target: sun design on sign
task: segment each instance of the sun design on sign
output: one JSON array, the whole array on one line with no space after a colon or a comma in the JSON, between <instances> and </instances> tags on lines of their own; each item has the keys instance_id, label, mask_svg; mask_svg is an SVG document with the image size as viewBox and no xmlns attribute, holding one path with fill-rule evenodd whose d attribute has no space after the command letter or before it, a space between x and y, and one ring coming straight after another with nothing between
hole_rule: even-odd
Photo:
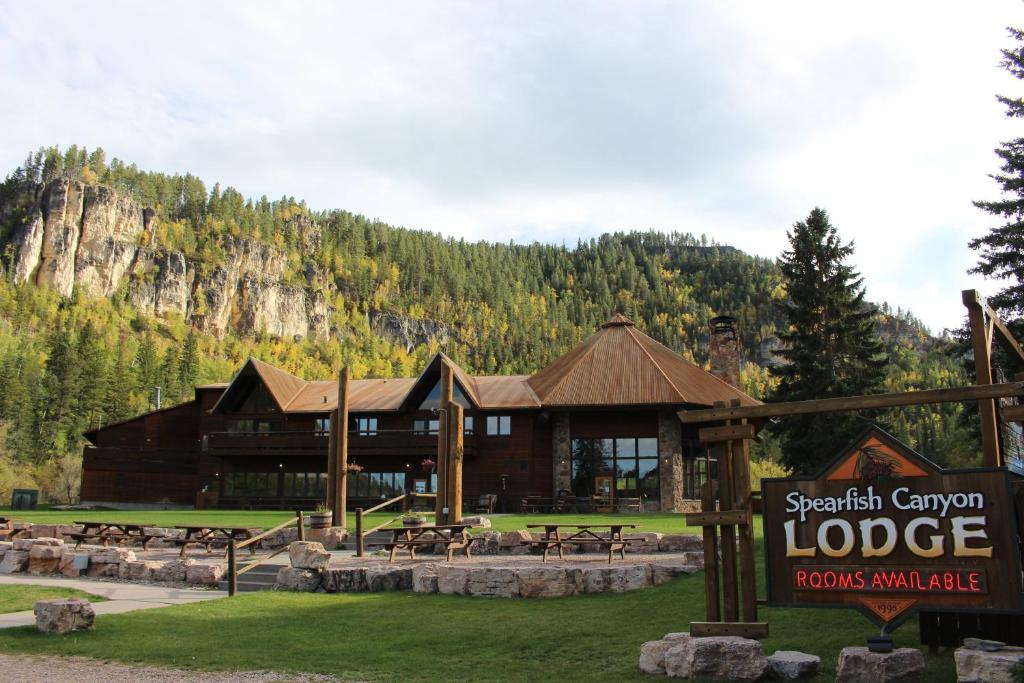
<instances>
[{"instance_id":1,"label":"sun design on sign","mask_svg":"<svg viewBox=\"0 0 1024 683\"><path fill-rule=\"evenodd\" d=\"M872 446L865 445L859 451L854 471L855 475L866 481L873 481L893 479L901 477L900 471L902 467L900 460L885 453L881 450Z\"/></svg>"}]
</instances>

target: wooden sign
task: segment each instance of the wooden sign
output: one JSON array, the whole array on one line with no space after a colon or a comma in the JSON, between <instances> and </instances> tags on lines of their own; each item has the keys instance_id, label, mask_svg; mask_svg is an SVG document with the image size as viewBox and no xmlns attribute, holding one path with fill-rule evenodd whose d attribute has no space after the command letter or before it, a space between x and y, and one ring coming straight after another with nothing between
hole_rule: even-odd
<instances>
[{"instance_id":1,"label":"wooden sign","mask_svg":"<svg viewBox=\"0 0 1024 683\"><path fill-rule=\"evenodd\" d=\"M1002 468L944 470L875 426L848 447L816 477L762 480L768 604L782 606L856 606L880 626L898 624L919 609L1020 611L1022 583L1016 516L1009 489L1011 474Z\"/></svg>"}]
</instances>

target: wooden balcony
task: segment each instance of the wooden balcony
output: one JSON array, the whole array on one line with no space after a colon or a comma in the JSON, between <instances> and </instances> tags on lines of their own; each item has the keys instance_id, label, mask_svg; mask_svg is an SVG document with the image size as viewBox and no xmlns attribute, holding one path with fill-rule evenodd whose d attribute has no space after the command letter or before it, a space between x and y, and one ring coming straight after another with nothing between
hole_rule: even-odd
<instances>
[{"instance_id":1,"label":"wooden balcony","mask_svg":"<svg viewBox=\"0 0 1024 683\"><path fill-rule=\"evenodd\" d=\"M326 457L328 446L328 436L317 432L286 432L261 433L213 432L204 436L204 448L209 454L221 457L240 456L255 456L322 455ZM374 435L362 435L354 431L349 432L349 457L397 456L402 457L428 457L436 455L437 435L417 434L410 431L392 432L379 431ZM466 455L474 455L476 451L475 434L466 434L464 438L464 451Z\"/></svg>"}]
</instances>

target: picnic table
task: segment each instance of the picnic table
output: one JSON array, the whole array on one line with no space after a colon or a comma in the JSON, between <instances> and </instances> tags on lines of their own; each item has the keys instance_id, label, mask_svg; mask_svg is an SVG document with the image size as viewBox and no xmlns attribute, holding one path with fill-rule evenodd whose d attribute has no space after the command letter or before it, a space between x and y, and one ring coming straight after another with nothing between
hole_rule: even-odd
<instances>
[{"instance_id":1,"label":"picnic table","mask_svg":"<svg viewBox=\"0 0 1024 683\"><path fill-rule=\"evenodd\" d=\"M473 525L461 524L450 525L427 525L398 527L384 530L392 532L392 538L389 542L369 544L373 546L382 547L389 549L389 563L393 562L399 549L408 549L411 559L415 559L415 552L417 547L422 548L430 546L444 545L447 553L447 561L451 561L455 550L462 550L464 555L467 559L471 558L470 547L474 540L466 531Z\"/></svg>"},{"instance_id":2,"label":"picnic table","mask_svg":"<svg viewBox=\"0 0 1024 683\"><path fill-rule=\"evenodd\" d=\"M184 531L183 537L176 539L170 539L181 548L179 556L184 558L187 547L191 545L205 546L208 554L212 552L212 546L224 544L225 549L231 540L242 541L252 538L254 534L251 529L244 527L237 527L220 525L218 526L180 526L174 527ZM256 543L248 546L251 554L256 554Z\"/></svg>"},{"instance_id":3,"label":"picnic table","mask_svg":"<svg viewBox=\"0 0 1024 683\"><path fill-rule=\"evenodd\" d=\"M553 505L553 499L549 497L535 496L527 496L521 499L521 509L523 513L533 513L548 512L552 511Z\"/></svg>"},{"instance_id":4,"label":"picnic table","mask_svg":"<svg viewBox=\"0 0 1024 683\"><path fill-rule=\"evenodd\" d=\"M62 534L66 537L76 540L75 550L79 548L84 541L89 540L101 541L104 547L108 547L112 540L119 545L123 543L141 542L143 549L147 551L150 541L158 537L145 532L145 528L155 526L151 524L85 521L74 521L73 523L82 527L82 532Z\"/></svg>"},{"instance_id":5,"label":"picnic table","mask_svg":"<svg viewBox=\"0 0 1024 683\"><path fill-rule=\"evenodd\" d=\"M27 531L27 528L16 529L14 528L15 519L4 517L0 517L0 540L11 541Z\"/></svg>"},{"instance_id":6,"label":"picnic table","mask_svg":"<svg viewBox=\"0 0 1024 683\"><path fill-rule=\"evenodd\" d=\"M563 545L598 545L608 550L608 563L612 562L615 551L619 553L621 559L625 559L624 550L630 543L644 539L623 537L622 529L634 529L639 526L635 524L609 524L599 525L587 524L583 525L571 524L526 524L527 528L544 528L544 537L540 540L522 541L523 544L531 545L543 549L543 562L546 562L549 550L557 548L559 559L564 559ZM562 535L563 530L574 530L567 536ZM601 532L607 532L607 536L600 536Z\"/></svg>"}]
</instances>

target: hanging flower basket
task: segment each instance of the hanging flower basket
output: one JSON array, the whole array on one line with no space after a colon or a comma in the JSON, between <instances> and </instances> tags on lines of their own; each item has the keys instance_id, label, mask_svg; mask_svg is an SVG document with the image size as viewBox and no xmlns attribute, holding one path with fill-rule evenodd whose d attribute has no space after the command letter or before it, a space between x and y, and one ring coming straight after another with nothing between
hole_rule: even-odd
<instances>
[{"instance_id":1,"label":"hanging flower basket","mask_svg":"<svg viewBox=\"0 0 1024 683\"><path fill-rule=\"evenodd\" d=\"M348 463L346 466L346 471L350 473L357 473L362 472L364 468L360 465L356 463Z\"/></svg>"},{"instance_id":2,"label":"hanging flower basket","mask_svg":"<svg viewBox=\"0 0 1024 683\"><path fill-rule=\"evenodd\" d=\"M421 463L421 468L429 474L433 472L436 466L436 462L429 458L425 458Z\"/></svg>"}]
</instances>

